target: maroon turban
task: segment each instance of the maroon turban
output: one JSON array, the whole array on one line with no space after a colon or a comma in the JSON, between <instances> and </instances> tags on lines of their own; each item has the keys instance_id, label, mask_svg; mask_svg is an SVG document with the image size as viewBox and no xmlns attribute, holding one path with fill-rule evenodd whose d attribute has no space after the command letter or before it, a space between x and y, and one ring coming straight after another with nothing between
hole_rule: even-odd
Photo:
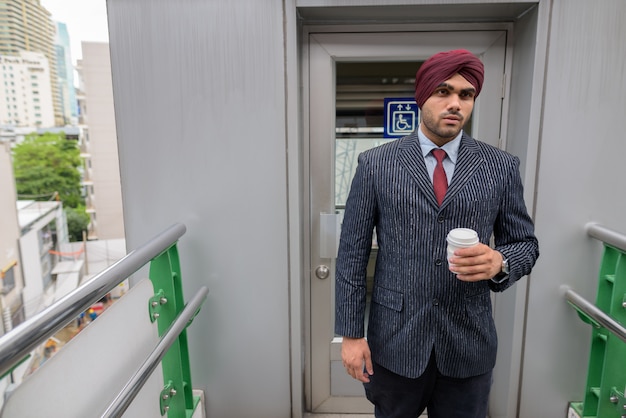
<instances>
[{"instance_id":1,"label":"maroon turban","mask_svg":"<svg viewBox=\"0 0 626 418\"><path fill-rule=\"evenodd\" d=\"M475 55L468 51L463 49L437 53L425 61L420 67L416 75L415 84L415 98L419 109L441 83L449 79L457 73L462 76L476 88L476 98L481 90L484 77L484 68L483 64Z\"/></svg>"}]
</instances>

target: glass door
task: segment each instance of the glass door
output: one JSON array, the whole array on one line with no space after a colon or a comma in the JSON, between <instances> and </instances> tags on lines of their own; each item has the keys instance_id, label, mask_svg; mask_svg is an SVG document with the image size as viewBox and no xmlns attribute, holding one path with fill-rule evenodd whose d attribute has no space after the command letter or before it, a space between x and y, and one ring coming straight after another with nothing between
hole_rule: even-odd
<instances>
[{"instance_id":1,"label":"glass door","mask_svg":"<svg viewBox=\"0 0 626 418\"><path fill-rule=\"evenodd\" d=\"M359 153L409 133L418 126L419 118L416 106L396 109L396 113L388 106L413 100L415 72L423 60L437 52L450 49L465 48L479 55L485 64L486 80L471 120L465 130L477 138L498 145L501 125L503 72L505 55L505 31L476 32L416 32L337 34L309 33L308 53L308 116L305 121L308 131L308 202L310 225L309 269L311 273L309 290L308 335L305 388L309 394L307 404L309 411L329 413L373 413L373 406L365 399L362 384L347 375L342 365L340 351L341 337L334 334L334 267L343 211L357 163ZM371 289L377 249L375 237L368 267L368 289Z\"/></svg>"}]
</instances>

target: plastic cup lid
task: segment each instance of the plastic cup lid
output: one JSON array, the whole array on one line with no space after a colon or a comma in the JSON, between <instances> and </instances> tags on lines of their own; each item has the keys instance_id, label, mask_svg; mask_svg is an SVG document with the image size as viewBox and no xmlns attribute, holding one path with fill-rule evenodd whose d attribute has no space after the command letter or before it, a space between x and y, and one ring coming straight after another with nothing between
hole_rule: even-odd
<instances>
[{"instance_id":1,"label":"plastic cup lid","mask_svg":"<svg viewBox=\"0 0 626 418\"><path fill-rule=\"evenodd\" d=\"M458 228L450 231L447 237L448 241L459 244L474 244L478 242L478 236L477 232L471 229L465 228Z\"/></svg>"}]
</instances>

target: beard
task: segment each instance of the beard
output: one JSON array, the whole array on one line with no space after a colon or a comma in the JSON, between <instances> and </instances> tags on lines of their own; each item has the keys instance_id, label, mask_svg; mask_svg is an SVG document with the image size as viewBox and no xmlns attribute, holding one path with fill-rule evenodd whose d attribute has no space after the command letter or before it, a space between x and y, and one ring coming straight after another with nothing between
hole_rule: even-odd
<instances>
[{"instance_id":1,"label":"beard","mask_svg":"<svg viewBox=\"0 0 626 418\"><path fill-rule=\"evenodd\" d=\"M465 124L465 120L462 114L458 112L447 112L436 117L430 111L422 112L421 121L427 130L441 140L447 142L455 138L462 129ZM447 116L453 116L457 117L459 123L454 126L446 126L444 119Z\"/></svg>"}]
</instances>

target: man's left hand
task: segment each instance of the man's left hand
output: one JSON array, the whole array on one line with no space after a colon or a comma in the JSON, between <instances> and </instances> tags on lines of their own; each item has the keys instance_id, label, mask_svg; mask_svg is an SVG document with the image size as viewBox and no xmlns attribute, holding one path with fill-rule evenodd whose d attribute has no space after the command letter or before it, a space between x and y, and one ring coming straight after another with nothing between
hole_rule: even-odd
<instances>
[{"instance_id":1,"label":"man's left hand","mask_svg":"<svg viewBox=\"0 0 626 418\"><path fill-rule=\"evenodd\" d=\"M459 280L473 282L483 280L489 280L501 272L503 257L501 253L484 244L480 243L476 245L468 248L455 249L454 256L449 259L449 269L456 275Z\"/></svg>"}]
</instances>

